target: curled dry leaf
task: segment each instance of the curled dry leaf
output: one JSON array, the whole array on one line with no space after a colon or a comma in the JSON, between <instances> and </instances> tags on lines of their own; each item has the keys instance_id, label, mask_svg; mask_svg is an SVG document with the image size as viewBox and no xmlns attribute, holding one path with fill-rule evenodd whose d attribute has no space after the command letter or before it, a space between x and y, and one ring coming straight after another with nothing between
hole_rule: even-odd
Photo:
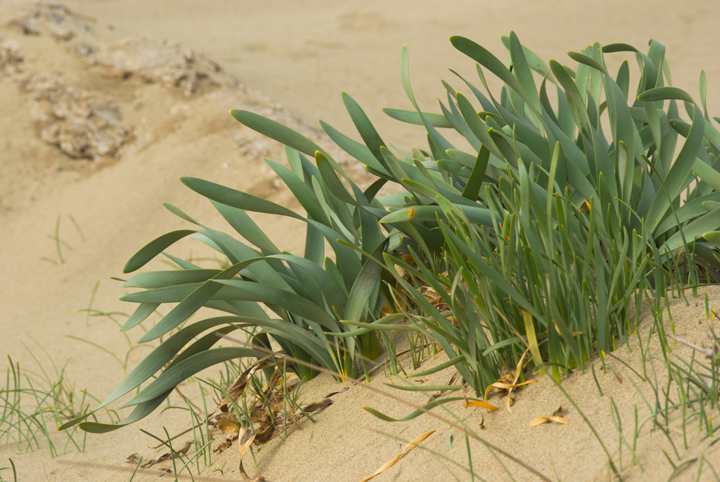
<instances>
[{"instance_id":1,"label":"curled dry leaf","mask_svg":"<svg viewBox=\"0 0 720 482\"><path fill-rule=\"evenodd\" d=\"M508 396L506 399L506 408L508 411L508 412L512 414L513 413L510 407L511 407L514 405L515 401L515 397L513 396Z\"/></svg>"},{"instance_id":2,"label":"curled dry leaf","mask_svg":"<svg viewBox=\"0 0 720 482\"><path fill-rule=\"evenodd\" d=\"M423 434L419 436L406 445L403 449L400 454L399 454L391 460L378 469L375 473L361 480L360 482L366 482L368 481L392 467L402 458L408 453L416 447L427 438L434 433L435 430L428 432Z\"/></svg>"},{"instance_id":3,"label":"curled dry leaf","mask_svg":"<svg viewBox=\"0 0 720 482\"><path fill-rule=\"evenodd\" d=\"M569 421L562 417L563 409L561 405L550 417L538 417L534 419L530 422L530 426L534 426L542 424L549 422L554 422L568 425Z\"/></svg>"},{"instance_id":4,"label":"curled dry leaf","mask_svg":"<svg viewBox=\"0 0 720 482\"><path fill-rule=\"evenodd\" d=\"M218 412L216 411L228 412L231 404L230 399L236 401L244 392L253 374L257 371L271 366L275 366L276 362L269 355L257 361L248 367L242 374L237 377L235 381L227 391L230 398L226 397L222 398L218 406L213 413Z\"/></svg>"},{"instance_id":5,"label":"curled dry leaf","mask_svg":"<svg viewBox=\"0 0 720 482\"><path fill-rule=\"evenodd\" d=\"M239 436L240 442L239 441L240 457L239 470L244 481L247 482L266 482L264 478L259 475L252 479L249 476L245 470L243 464L243 460L244 456L253 442L256 435L255 431L251 430L246 427L241 427Z\"/></svg>"},{"instance_id":6,"label":"curled dry leaf","mask_svg":"<svg viewBox=\"0 0 720 482\"><path fill-rule=\"evenodd\" d=\"M235 422L230 420L221 420L217 427L221 430L225 437L225 440L218 445L214 450L215 453L221 453L231 447L234 440L236 440L239 436L239 428Z\"/></svg>"},{"instance_id":7,"label":"curled dry leaf","mask_svg":"<svg viewBox=\"0 0 720 482\"><path fill-rule=\"evenodd\" d=\"M450 308L444 301L441 295L433 288L429 286L423 286L421 290L423 297L429 302L440 312L448 311ZM449 287L445 290L449 292Z\"/></svg>"},{"instance_id":8,"label":"curled dry leaf","mask_svg":"<svg viewBox=\"0 0 720 482\"><path fill-rule=\"evenodd\" d=\"M219 428L225 436L226 440L230 440L231 441L237 439L239 435L239 428L235 422L227 420L224 420L219 423Z\"/></svg>"}]
</instances>

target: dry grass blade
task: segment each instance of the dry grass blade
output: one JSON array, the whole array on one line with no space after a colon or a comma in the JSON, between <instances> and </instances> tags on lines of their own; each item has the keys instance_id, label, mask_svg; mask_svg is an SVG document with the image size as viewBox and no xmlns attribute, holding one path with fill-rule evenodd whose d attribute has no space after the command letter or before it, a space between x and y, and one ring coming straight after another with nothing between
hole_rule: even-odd
<instances>
[{"instance_id":1,"label":"dry grass blade","mask_svg":"<svg viewBox=\"0 0 720 482\"><path fill-rule=\"evenodd\" d=\"M433 430L420 435L409 443L404 447L400 454L399 454L391 460L378 469L375 473L363 479L359 482L365 482L370 480L380 474L386 471L392 467L402 458L421 443L427 438L435 432L435 430Z\"/></svg>"},{"instance_id":2,"label":"dry grass blade","mask_svg":"<svg viewBox=\"0 0 720 482\"><path fill-rule=\"evenodd\" d=\"M264 478L259 475L252 480L245 470L243 463L244 456L254 441L256 434L253 430L251 430L246 427L241 427L239 436L240 442L239 444L240 454L239 470L244 481L247 482L266 482Z\"/></svg>"},{"instance_id":3,"label":"dry grass blade","mask_svg":"<svg viewBox=\"0 0 720 482\"><path fill-rule=\"evenodd\" d=\"M567 424L570 422L562 417L563 411L562 405L549 417L538 417L534 419L530 422L530 426L534 426L550 422L554 422L562 424Z\"/></svg>"},{"instance_id":4,"label":"dry grass blade","mask_svg":"<svg viewBox=\"0 0 720 482\"><path fill-rule=\"evenodd\" d=\"M713 348L705 348L701 347L681 338L675 336L671 334L667 334L667 337L679 342L703 354L705 358L714 362L717 362L718 356L719 351L720 353L720 348L717 343L713 343Z\"/></svg>"},{"instance_id":5,"label":"dry grass blade","mask_svg":"<svg viewBox=\"0 0 720 482\"><path fill-rule=\"evenodd\" d=\"M242 346L246 346L291 362L296 364L301 365L352 383L357 386L381 395L417 410L446 424L460 431L469 437L482 442L485 446L507 458L542 480L547 482L551 482L551 479L541 473L531 466L493 444L481 438L476 434L467 428L440 415L386 391L367 384L360 380L354 379L319 366L282 353L278 354L272 352L261 346L251 344L239 339L222 334L223 338Z\"/></svg>"}]
</instances>

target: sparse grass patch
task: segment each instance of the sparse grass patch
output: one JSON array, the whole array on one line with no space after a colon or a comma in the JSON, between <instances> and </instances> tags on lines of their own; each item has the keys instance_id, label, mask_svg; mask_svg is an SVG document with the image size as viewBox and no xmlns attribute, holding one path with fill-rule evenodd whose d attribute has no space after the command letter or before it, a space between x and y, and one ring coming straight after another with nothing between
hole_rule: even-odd
<instances>
[{"instance_id":1,"label":"sparse grass patch","mask_svg":"<svg viewBox=\"0 0 720 482\"><path fill-rule=\"evenodd\" d=\"M85 390L77 390L67 378L64 367L58 369L48 354L47 359L48 363L42 363L33 355L41 373L34 373L21 368L19 363L8 358L9 365L6 370L4 387L0 389L0 444L14 444L19 451L31 451L47 447L52 458L64 454L70 450L85 451L87 433L73 429L60 434L55 433L62 424L86 412L90 405L99 401ZM119 418L114 410L105 410L106 414L112 422ZM54 372L48 373L44 366L51 366ZM34 353L28 348L29 353Z\"/></svg>"}]
</instances>

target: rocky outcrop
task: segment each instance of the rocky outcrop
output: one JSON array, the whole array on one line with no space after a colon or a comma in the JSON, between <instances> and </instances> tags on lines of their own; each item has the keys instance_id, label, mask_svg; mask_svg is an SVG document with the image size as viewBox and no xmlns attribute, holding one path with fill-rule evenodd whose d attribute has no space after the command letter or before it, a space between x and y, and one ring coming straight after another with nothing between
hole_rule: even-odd
<instances>
[{"instance_id":1,"label":"rocky outcrop","mask_svg":"<svg viewBox=\"0 0 720 482\"><path fill-rule=\"evenodd\" d=\"M216 87L220 83L212 77L220 70L219 66L205 57L173 42L129 38L109 46L101 45L92 45L85 42L73 43L69 47L92 64L105 66L107 75L126 79L134 76L150 83L159 83L168 88L181 88L187 96L195 93L203 87Z\"/></svg>"},{"instance_id":2,"label":"rocky outcrop","mask_svg":"<svg viewBox=\"0 0 720 482\"><path fill-rule=\"evenodd\" d=\"M5 39L0 42L0 75L4 76L18 74L22 69L21 65L24 59L19 45L14 39Z\"/></svg>"},{"instance_id":3,"label":"rocky outcrop","mask_svg":"<svg viewBox=\"0 0 720 482\"><path fill-rule=\"evenodd\" d=\"M23 34L30 35L40 35L45 32L60 41L68 41L74 38L78 32L89 33L90 29L86 23L76 16L68 9L62 5L49 3L39 3L32 7L28 13L14 19L10 23L10 25L20 30Z\"/></svg>"},{"instance_id":4,"label":"rocky outcrop","mask_svg":"<svg viewBox=\"0 0 720 482\"><path fill-rule=\"evenodd\" d=\"M124 153L133 150L134 131L140 127L124 122L123 110L128 108L127 97L120 101L116 96L121 89L113 89L107 79L116 79L117 83L135 82L134 89L140 88L136 81L160 85L168 89L171 95L191 96L210 93L221 87L237 87L237 82L223 72L218 65L206 57L176 43L135 38L119 39L110 31L93 31L100 28L91 21L86 21L60 4L39 3L8 23L8 33L18 39L0 40L0 78L10 77L19 85L21 93L29 96L30 111L40 138L73 159L97 160L104 157L121 158ZM25 36L45 37L63 55L69 55L88 74L70 79L58 73L47 71L43 62L34 62L33 55L23 55L23 40Z\"/></svg>"},{"instance_id":5,"label":"rocky outcrop","mask_svg":"<svg viewBox=\"0 0 720 482\"><path fill-rule=\"evenodd\" d=\"M66 84L57 79L52 79L39 75L31 75L20 80L21 88L32 97L31 115L36 121L42 140L57 147L71 158L96 160L106 156L118 157L124 144L130 139L131 129L123 125L121 110L110 98L78 87Z\"/></svg>"}]
</instances>

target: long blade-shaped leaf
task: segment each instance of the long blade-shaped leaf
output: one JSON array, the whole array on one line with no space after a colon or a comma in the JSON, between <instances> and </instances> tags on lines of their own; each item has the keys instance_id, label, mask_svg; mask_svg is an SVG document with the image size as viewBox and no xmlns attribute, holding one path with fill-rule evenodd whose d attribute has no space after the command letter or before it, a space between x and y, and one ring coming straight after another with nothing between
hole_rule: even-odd
<instances>
[{"instance_id":1,"label":"long blade-shaped leaf","mask_svg":"<svg viewBox=\"0 0 720 482\"><path fill-rule=\"evenodd\" d=\"M123 269L123 273L129 273L135 271L145 265L168 247L184 237L198 232L194 230L178 230L163 235L150 242L128 260Z\"/></svg>"}]
</instances>

